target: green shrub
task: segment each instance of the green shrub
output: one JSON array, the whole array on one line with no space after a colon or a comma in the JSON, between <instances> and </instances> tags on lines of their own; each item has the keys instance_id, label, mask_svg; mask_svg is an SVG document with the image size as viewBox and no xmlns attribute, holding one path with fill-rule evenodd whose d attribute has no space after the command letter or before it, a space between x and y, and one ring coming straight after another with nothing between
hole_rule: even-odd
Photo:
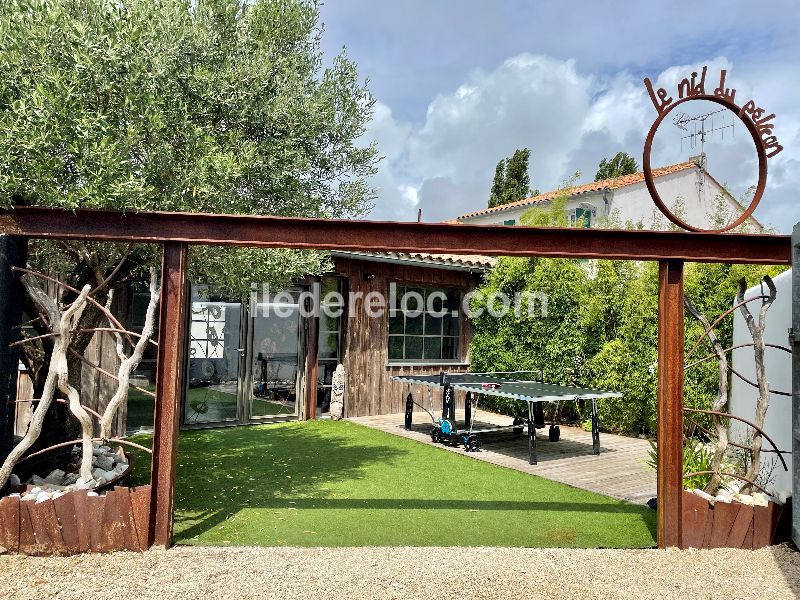
<instances>
[{"instance_id":1,"label":"green shrub","mask_svg":"<svg viewBox=\"0 0 800 600\"><path fill-rule=\"evenodd\" d=\"M547 315L520 313L497 318L485 313L473 320L473 335L470 348L472 370L479 371L541 370L547 382L569 385L583 385L622 392L623 398L598 401L601 428L622 433L654 435L656 430L658 305L658 264L654 262L637 263L629 261L584 261L564 259L503 258L485 278L472 307L481 306L493 293L524 294L543 293L547 295ZM765 273L775 276L784 267L773 267L690 263L686 265L685 291L696 307L713 321L731 306L741 276L755 284ZM687 369L685 380L685 405L709 409L718 389L718 364L713 358ZM704 343L689 357L689 352L703 332L699 324L687 313L685 339L688 363L710 354L709 346ZM482 404L486 409L516 416L526 408L513 400L485 397ZM588 407L574 408L565 403L560 414L567 421L580 421L588 416ZM732 318L728 317L715 329L724 347L732 345ZM687 419L710 427L710 417L687 413ZM546 411L551 414L556 407L547 406Z\"/></svg>"}]
</instances>

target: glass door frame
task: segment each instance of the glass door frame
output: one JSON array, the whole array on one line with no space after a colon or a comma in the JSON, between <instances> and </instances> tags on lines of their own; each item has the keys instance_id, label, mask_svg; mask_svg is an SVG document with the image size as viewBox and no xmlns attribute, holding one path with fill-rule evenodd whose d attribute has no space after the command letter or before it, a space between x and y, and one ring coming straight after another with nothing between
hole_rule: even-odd
<instances>
[{"instance_id":1,"label":"glass door frame","mask_svg":"<svg viewBox=\"0 0 800 600\"><path fill-rule=\"evenodd\" d=\"M226 419L202 421L187 421L188 394L190 387L190 378L191 352L187 350L184 368L184 374L183 396L181 400L180 421L180 428L185 430L215 428L244 425L242 406L242 389L245 384L246 348L242 343L246 338L247 332L247 304L239 302L230 302L230 304L238 304L240 308L239 329L239 337L236 346L237 356L237 370L236 413L235 417ZM191 306L193 302L192 291L193 284L189 281L188 285L186 316L187 314L185 345L190 349L192 340L191 334L192 314Z\"/></svg>"},{"instance_id":2,"label":"glass door frame","mask_svg":"<svg viewBox=\"0 0 800 600\"><path fill-rule=\"evenodd\" d=\"M307 408L308 383L306 377L309 354L308 341L311 318L302 314L298 315L298 342L297 373L295 387L295 410L293 414L252 416L251 397L253 390L253 370L255 323L256 318L253 314L251 301L237 303L241 308L239 328L238 359L236 411L236 417L222 420L197 422L187 421L187 408L189 384L190 352L186 352L186 361L184 367L185 379L180 409L180 426L183 430L217 428L298 420L303 419ZM190 291L187 295L187 318L185 343L188 347L191 343L192 302L191 282ZM307 290L307 285L300 283L291 287L303 291Z\"/></svg>"},{"instance_id":3,"label":"glass door frame","mask_svg":"<svg viewBox=\"0 0 800 600\"><path fill-rule=\"evenodd\" d=\"M242 413L241 424L252 424L299 420L304 419L307 391L305 376L307 363L309 359L308 344L308 331L309 317L303 315L302 307L297 303L299 313L297 317L298 328L297 333L297 370L295 378L295 413L285 414L253 416L252 412L252 398L254 386L254 359L257 354L254 343L257 315L253 315L253 302L246 302L245 315L247 327L244 356L245 365L244 382L239 391L240 409ZM306 291L307 285L297 284L284 291L289 292L296 290L300 292Z\"/></svg>"}]
</instances>

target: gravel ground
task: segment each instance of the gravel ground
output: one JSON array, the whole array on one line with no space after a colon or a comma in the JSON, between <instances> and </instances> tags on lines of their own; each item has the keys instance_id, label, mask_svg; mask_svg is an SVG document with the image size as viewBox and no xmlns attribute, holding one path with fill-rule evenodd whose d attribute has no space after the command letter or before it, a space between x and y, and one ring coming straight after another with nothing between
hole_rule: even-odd
<instances>
[{"instance_id":1,"label":"gravel ground","mask_svg":"<svg viewBox=\"0 0 800 600\"><path fill-rule=\"evenodd\" d=\"M214 598L349 598L528 598L651 598L800 598L800 553L784 546L756 551L726 550L694 551L470 548L233 548L181 547L138 554L85 555L63 558L0 557L0 598L29 599L56 598Z\"/></svg>"}]
</instances>

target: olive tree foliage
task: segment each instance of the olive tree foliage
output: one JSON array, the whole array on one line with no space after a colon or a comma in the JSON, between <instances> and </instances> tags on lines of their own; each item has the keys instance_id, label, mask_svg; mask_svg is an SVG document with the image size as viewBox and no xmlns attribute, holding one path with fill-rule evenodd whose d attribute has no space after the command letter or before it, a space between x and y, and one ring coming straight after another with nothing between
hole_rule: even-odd
<instances>
[{"instance_id":1,"label":"olive tree foliage","mask_svg":"<svg viewBox=\"0 0 800 600\"><path fill-rule=\"evenodd\" d=\"M470 352L472 369L479 372L491 371L542 370L546 381L568 385L583 385L623 392L622 399L606 399L598 404L602 427L607 430L637 434L654 434L656 430L658 303L658 264L654 262L528 258L502 258L486 277L473 300L473 309L497 301L498 294L547 296L546 315L538 309L529 314L525 301L522 309L498 318L485 312L474 320ZM688 263L685 270L685 293L699 312L718 316L733 305L742 277L753 284L764 275L776 276L785 267ZM719 390L719 364L709 360L686 369L685 406L711 409ZM552 203L525 212L521 224L566 227L566 195L563 191ZM703 332L702 326L688 314L685 323L685 342L687 355ZM512 401L487 397L481 400L489 408L516 415L520 408ZM724 348L732 346L732 319L726 319L714 328ZM588 407L577 409L564 405L561 416L580 419L588 417ZM707 341L691 355L691 362L714 352ZM700 418L706 428L712 427L711 418Z\"/></svg>"},{"instance_id":2,"label":"olive tree foliage","mask_svg":"<svg viewBox=\"0 0 800 600\"><path fill-rule=\"evenodd\" d=\"M372 114L374 100L344 51L323 64L317 1L311 0L9 0L0 13L0 205L115 209L125 211L154 210L347 218L366 214L375 195L367 182L378 160L376 147L358 143ZM32 242L30 264L39 270L55 272L75 289L106 283L95 295L102 305L110 290L142 274L159 259L157 248L121 244ZM325 253L283 250L191 248L190 270L194 280L212 282L230 294L245 295L254 281L283 286L299 275L318 273L328 265ZM44 380L36 375L53 349L47 341L26 345L25 360L33 370L36 389ZM99 311L87 306L78 330L96 326L102 320ZM82 353L92 335L74 335L71 346ZM75 293L61 289L61 304L73 302ZM39 314L29 301L29 316Z\"/></svg>"}]
</instances>

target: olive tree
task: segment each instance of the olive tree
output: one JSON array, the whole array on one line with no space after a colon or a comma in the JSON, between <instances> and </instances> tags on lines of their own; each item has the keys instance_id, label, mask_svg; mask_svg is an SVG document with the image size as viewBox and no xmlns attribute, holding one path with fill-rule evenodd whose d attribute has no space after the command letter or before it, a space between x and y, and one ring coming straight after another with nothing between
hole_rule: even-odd
<instances>
[{"instance_id":1,"label":"olive tree","mask_svg":"<svg viewBox=\"0 0 800 600\"><path fill-rule=\"evenodd\" d=\"M0 208L16 205L133 211L152 210L354 218L367 212L374 195L368 184L378 159L375 146L359 143L375 102L345 52L323 61L317 1L306 0L8 0L0 14ZM95 300L103 306L111 290L134 278L142 277L158 257L156 248L123 244L32 241L29 260L32 268L57 273L73 289L94 288ZM321 272L327 260L323 253L283 250L192 248L190 269L194 280L212 281L231 294L245 294L252 281L267 281L281 286L300 274ZM35 394L42 394L54 340L46 337L24 347L23 358L33 377ZM80 387L79 359L93 333L75 333L70 340L70 385ZM33 336L47 332L47 317L30 297L25 303ZM96 305L88 304L74 330L89 331L105 318ZM64 287L56 291L62 307L75 302L75 293Z\"/></svg>"}]
</instances>

